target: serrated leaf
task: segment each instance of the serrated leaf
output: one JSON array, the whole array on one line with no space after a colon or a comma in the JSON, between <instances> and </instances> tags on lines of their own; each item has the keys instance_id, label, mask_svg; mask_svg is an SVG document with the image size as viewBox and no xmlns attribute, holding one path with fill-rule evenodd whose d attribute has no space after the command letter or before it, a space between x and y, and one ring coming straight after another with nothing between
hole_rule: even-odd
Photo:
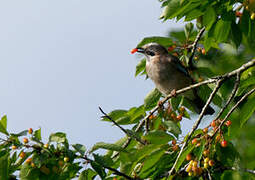
<instances>
[{"instance_id":1,"label":"serrated leaf","mask_svg":"<svg viewBox=\"0 0 255 180\"><path fill-rule=\"evenodd\" d=\"M144 100L144 106L146 111L149 111L150 110L157 105L157 103L159 100L161 96L161 94L156 88L154 89L150 92L147 95Z\"/></svg>"},{"instance_id":2,"label":"serrated leaf","mask_svg":"<svg viewBox=\"0 0 255 180\"><path fill-rule=\"evenodd\" d=\"M143 161L143 166L141 171L140 172L138 176L143 179L146 177L144 176L148 170L149 170L157 163L160 158L164 155L165 151L164 149L158 149L158 150L153 152L153 153L150 154L149 158L146 158L144 162Z\"/></svg>"},{"instance_id":3,"label":"serrated leaf","mask_svg":"<svg viewBox=\"0 0 255 180\"><path fill-rule=\"evenodd\" d=\"M141 47L146 44L153 42L157 43L165 47L168 47L173 43L171 38L165 37L153 36L155 37L147 37L142 40L137 46L137 47Z\"/></svg>"},{"instance_id":4,"label":"serrated leaf","mask_svg":"<svg viewBox=\"0 0 255 180\"><path fill-rule=\"evenodd\" d=\"M228 38L229 33L231 28L231 21L225 21L221 19L217 22L214 32L214 36L217 42L225 42Z\"/></svg>"},{"instance_id":5,"label":"serrated leaf","mask_svg":"<svg viewBox=\"0 0 255 180\"><path fill-rule=\"evenodd\" d=\"M122 152L126 152L126 150L121 146L116 144L112 144L101 142L96 143L91 149L90 152L93 152L99 149L105 149L115 151Z\"/></svg>"},{"instance_id":6,"label":"serrated leaf","mask_svg":"<svg viewBox=\"0 0 255 180\"><path fill-rule=\"evenodd\" d=\"M185 20L186 21L190 21L199 17L203 15L205 13L203 12L198 9L195 9L191 11L186 15Z\"/></svg>"},{"instance_id":7,"label":"serrated leaf","mask_svg":"<svg viewBox=\"0 0 255 180\"><path fill-rule=\"evenodd\" d=\"M141 73L147 69L145 69L146 63L146 59L145 58L143 59L137 64L136 69L135 76L139 75Z\"/></svg>"},{"instance_id":8,"label":"serrated leaf","mask_svg":"<svg viewBox=\"0 0 255 180\"><path fill-rule=\"evenodd\" d=\"M103 179L106 177L106 173L104 169L101 165L96 162L93 161L90 163L93 169L97 172L99 176Z\"/></svg>"},{"instance_id":9,"label":"serrated leaf","mask_svg":"<svg viewBox=\"0 0 255 180\"><path fill-rule=\"evenodd\" d=\"M181 129L180 128L175 122L171 121L167 121L163 122L164 126L165 124L167 128L167 131L172 133L177 137L180 133L181 135Z\"/></svg>"},{"instance_id":10,"label":"serrated leaf","mask_svg":"<svg viewBox=\"0 0 255 180\"><path fill-rule=\"evenodd\" d=\"M4 179L2 180L7 179L5 180L9 179L8 169L9 157L9 153L5 152L7 153L5 154L4 155L0 157L0 178L1 180Z\"/></svg>"},{"instance_id":11,"label":"serrated leaf","mask_svg":"<svg viewBox=\"0 0 255 180\"><path fill-rule=\"evenodd\" d=\"M176 16L172 16L173 14L176 15L175 14L180 8L181 7L180 0L171 0L165 7L161 16L159 17L164 19L167 20L165 19L170 19Z\"/></svg>"},{"instance_id":12,"label":"serrated leaf","mask_svg":"<svg viewBox=\"0 0 255 180\"><path fill-rule=\"evenodd\" d=\"M67 134L60 132L56 132L58 133L51 134L49 138L49 141L52 142L63 143L67 142L66 135Z\"/></svg>"},{"instance_id":13,"label":"serrated leaf","mask_svg":"<svg viewBox=\"0 0 255 180\"><path fill-rule=\"evenodd\" d=\"M41 139L41 128L37 129L39 130L35 130L34 135L35 138L40 141Z\"/></svg>"},{"instance_id":14,"label":"serrated leaf","mask_svg":"<svg viewBox=\"0 0 255 180\"><path fill-rule=\"evenodd\" d=\"M206 30L209 30L212 26L216 20L216 13L213 7L209 6L206 10L203 16L203 24L206 28Z\"/></svg>"},{"instance_id":15,"label":"serrated leaf","mask_svg":"<svg viewBox=\"0 0 255 180\"><path fill-rule=\"evenodd\" d=\"M183 152L178 160L176 165L175 170L178 171L182 164L185 160L186 156L193 150L195 146L193 145L188 145Z\"/></svg>"},{"instance_id":16,"label":"serrated leaf","mask_svg":"<svg viewBox=\"0 0 255 180\"><path fill-rule=\"evenodd\" d=\"M7 130L7 116L5 115L1 118L0 123L0 132L5 133L3 134L9 135L8 131Z\"/></svg>"},{"instance_id":17,"label":"serrated leaf","mask_svg":"<svg viewBox=\"0 0 255 180\"><path fill-rule=\"evenodd\" d=\"M153 131L149 131L144 137L143 135L143 139L144 139L150 143L151 144L156 144L160 145L161 144L165 144L174 139L172 136L165 132L161 130L151 130Z\"/></svg>"},{"instance_id":18,"label":"serrated leaf","mask_svg":"<svg viewBox=\"0 0 255 180\"><path fill-rule=\"evenodd\" d=\"M97 174L96 172L89 168L81 172L81 174L79 176L78 180L93 180Z\"/></svg>"},{"instance_id":19,"label":"serrated leaf","mask_svg":"<svg viewBox=\"0 0 255 180\"><path fill-rule=\"evenodd\" d=\"M252 98L248 98L246 102L242 107L240 111L240 121L241 127L247 122L254 112L255 110L255 97L253 96ZM255 93L253 93L254 94L255 96ZM252 96L251 94L250 96Z\"/></svg>"},{"instance_id":20,"label":"serrated leaf","mask_svg":"<svg viewBox=\"0 0 255 180\"><path fill-rule=\"evenodd\" d=\"M81 154L81 156L85 156L84 155L86 151L86 147L84 145L78 144L73 144L72 146L75 150Z\"/></svg>"}]
</instances>

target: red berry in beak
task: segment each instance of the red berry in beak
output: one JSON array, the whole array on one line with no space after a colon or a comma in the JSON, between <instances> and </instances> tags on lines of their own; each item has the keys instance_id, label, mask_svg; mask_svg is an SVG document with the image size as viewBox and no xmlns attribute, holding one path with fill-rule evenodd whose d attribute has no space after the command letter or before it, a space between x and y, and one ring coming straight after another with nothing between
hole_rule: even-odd
<instances>
[{"instance_id":1,"label":"red berry in beak","mask_svg":"<svg viewBox=\"0 0 255 180\"><path fill-rule=\"evenodd\" d=\"M137 52L138 50L139 49L135 48L131 50L131 54L133 54Z\"/></svg>"}]
</instances>

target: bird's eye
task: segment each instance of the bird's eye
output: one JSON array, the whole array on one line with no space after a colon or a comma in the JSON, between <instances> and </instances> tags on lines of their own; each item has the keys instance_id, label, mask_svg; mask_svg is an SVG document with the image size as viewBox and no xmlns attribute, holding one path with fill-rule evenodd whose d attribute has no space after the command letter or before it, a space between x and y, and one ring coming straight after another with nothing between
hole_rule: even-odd
<instances>
[{"instance_id":1,"label":"bird's eye","mask_svg":"<svg viewBox=\"0 0 255 180\"><path fill-rule=\"evenodd\" d=\"M156 54L154 52L150 51L146 51L146 55L147 54L151 56L154 56Z\"/></svg>"}]
</instances>

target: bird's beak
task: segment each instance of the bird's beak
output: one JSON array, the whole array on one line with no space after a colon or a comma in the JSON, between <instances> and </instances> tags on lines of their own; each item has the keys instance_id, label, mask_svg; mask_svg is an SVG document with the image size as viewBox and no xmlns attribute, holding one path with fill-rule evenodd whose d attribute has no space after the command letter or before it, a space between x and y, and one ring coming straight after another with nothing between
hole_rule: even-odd
<instances>
[{"instance_id":1,"label":"bird's beak","mask_svg":"<svg viewBox=\"0 0 255 180\"><path fill-rule=\"evenodd\" d=\"M143 48L137 48L137 52L142 53L144 53L145 52Z\"/></svg>"},{"instance_id":2,"label":"bird's beak","mask_svg":"<svg viewBox=\"0 0 255 180\"><path fill-rule=\"evenodd\" d=\"M135 48L131 50L132 55L133 54L137 52L142 53L144 53L144 49L142 48Z\"/></svg>"}]
</instances>

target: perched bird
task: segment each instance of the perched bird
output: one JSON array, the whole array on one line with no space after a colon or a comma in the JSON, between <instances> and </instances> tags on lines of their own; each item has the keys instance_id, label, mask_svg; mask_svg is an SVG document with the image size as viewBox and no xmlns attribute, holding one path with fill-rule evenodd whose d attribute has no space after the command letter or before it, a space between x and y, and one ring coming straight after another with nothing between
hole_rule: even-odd
<instances>
[{"instance_id":1,"label":"perched bird","mask_svg":"<svg viewBox=\"0 0 255 180\"><path fill-rule=\"evenodd\" d=\"M150 43L145 45L141 48L136 48L133 53L136 51L145 55L146 59L146 71L150 79L155 83L156 87L162 94L166 95L170 94L174 90L178 90L193 84L193 80L184 66L183 66L178 58L168 53L168 51L162 46L156 43ZM196 112L200 113L205 104L205 102L199 97L197 93L197 89L193 89L188 91L184 93L184 96L193 107ZM212 114L215 112L212 107L208 106L204 114Z\"/></svg>"}]
</instances>

